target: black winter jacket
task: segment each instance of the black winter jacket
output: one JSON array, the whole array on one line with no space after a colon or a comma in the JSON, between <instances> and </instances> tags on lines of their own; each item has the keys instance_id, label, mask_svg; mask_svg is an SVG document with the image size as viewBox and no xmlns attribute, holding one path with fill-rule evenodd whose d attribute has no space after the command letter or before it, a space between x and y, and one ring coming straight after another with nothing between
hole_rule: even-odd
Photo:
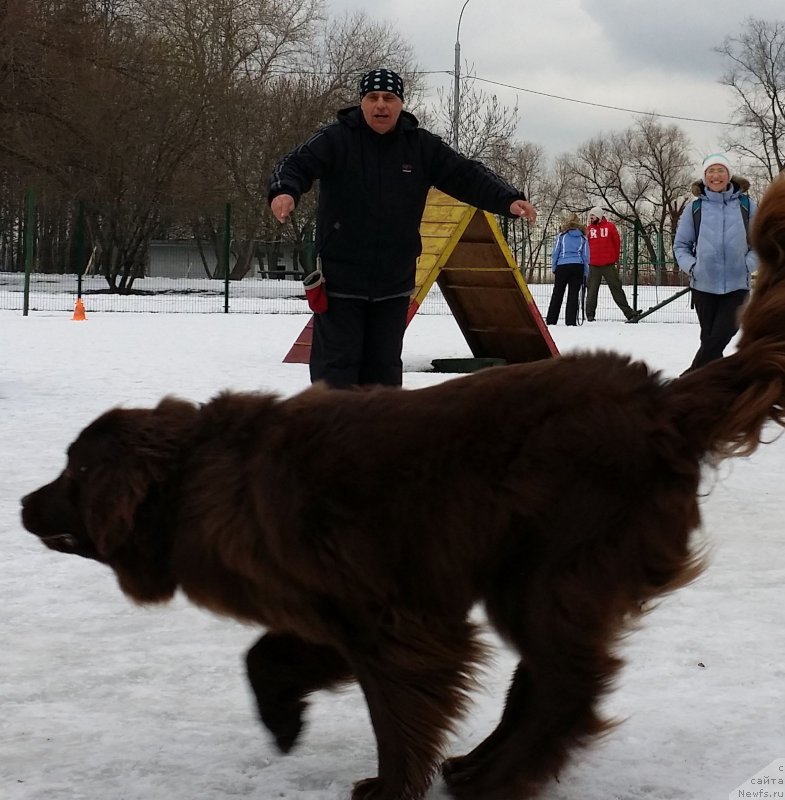
<instances>
[{"instance_id":1,"label":"black winter jacket","mask_svg":"<svg viewBox=\"0 0 785 800\"><path fill-rule=\"evenodd\" d=\"M414 289L416 260L421 252L419 228L429 189L434 186L457 199L493 213L509 216L510 203L525 196L482 164L459 155L438 137L419 127L416 117L403 111L393 132L378 135L366 124L357 106L338 111L337 121L325 127L280 160L269 181L268 202L280 194L290 194L297 202L318 178L320 182L316 245L321 258L328 295L380 299L408 294Z\"/></svg>"}]
</instances>

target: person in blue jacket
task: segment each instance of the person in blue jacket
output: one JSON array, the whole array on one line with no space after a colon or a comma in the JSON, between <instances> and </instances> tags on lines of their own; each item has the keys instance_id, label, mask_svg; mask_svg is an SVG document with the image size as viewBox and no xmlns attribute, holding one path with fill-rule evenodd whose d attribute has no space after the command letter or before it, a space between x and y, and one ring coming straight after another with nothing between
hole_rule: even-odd
<instances>
[{"instance_id":1,"label":"person in blue jacket","mask_svg":"<svg viewBox=\"0 0 785 800\"><path fill-rule=\"evenodd\" d=\"M420 127L416 118L403 109L404 81L392 70L382 69L369 71L359 82L360 105L340 110L335 120L278 161L269 180L268 201L275 217L281 224L289 218L301 196L319 179L320 187L317 217L316 245L327 295L326 310L315 314L310 362L311 382L322 380L334 389L371 384L397 386L402 384L401 353L411 294L415 285L416 261L422 250L419 228L429 189L433 186L468 204L499 215L536 221L536 210L523 193L481 163L462 156L435 135Z\"/></svg>"},{"instance_id":2,"label":"person in blue jacket","mask_svg":"<svg viewBox=\"0 0 785 800\"><path fill-rule=\"evenodd\" d=\"M589 246L586 229L575 214L571 214L561 226L552 253L552 269L554 273L554 285L546 319L548 326L557 324L565 292L567 288L567 300L565 310L565 323L569 326L577 326L577 320L580 290L589 273Z\"/></svg>"},{"instance_id":3,"label":"person in blue jacket","mask_svg":"<svg viewBox=\"0 0 785 800\"><path fill-rule=\"evenodd\" d=\"M700 325L700 346L687 372L723 357L725 348L737 332L740 308L749 295L751 275L757 267L757 257L748 242L748 226L756 211L756 205L747 194L750 185L748 180L733 175L729 159L726 155L719 153L707 156L702 163L703 179L692 183L691 192L699 201L688 202L680 216L674 241L674 254L680 269L689 275L692 299Z\"/></svg>"}]
</instances>

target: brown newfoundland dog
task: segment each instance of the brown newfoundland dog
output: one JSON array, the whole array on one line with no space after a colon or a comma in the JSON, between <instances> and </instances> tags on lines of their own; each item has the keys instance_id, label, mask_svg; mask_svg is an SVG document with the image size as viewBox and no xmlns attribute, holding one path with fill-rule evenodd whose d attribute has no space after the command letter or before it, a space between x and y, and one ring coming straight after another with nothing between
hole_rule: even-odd
<instances>
[{"instance_id":1,"label":"brown newfoundland dog","mask_svg":"<svg viewBox=\"0 0 785 800\"><path fill-rule=\"evenodd\" d=\"M378 775L355 784L353 800L413 800L423 796L440 765L451 796L465 800L528 798L562 766L571 750L605 728L596 706L619 666L613 646L646 601L687 583L702 567L689 538L700 522L697 495L702 463L754 450L768 420L783 424L785 403L785 180L771 187L754 221L753 236L762 264L737 353L675 380L666 380L638 362L607 352L487 370L422 390L336 391L315 387L289 399L257 394L223 394L203 406L166 398L154 409L111 409L87 427L70 447L65 472L21 501L24 526L52 549L98 560L113 569L124 592L140 604L169 600L178 588L200 607L265 626L266 633L247 655L248 674L262 720L283 752L293 747L302 731L306 698L315 691L357 680L367 701L378 747ZM520 656L498 726L473 752L443 761L446 734L464 708L483 649L468 613L480 602L489 622Z\"/></svg>"}]
</instances>

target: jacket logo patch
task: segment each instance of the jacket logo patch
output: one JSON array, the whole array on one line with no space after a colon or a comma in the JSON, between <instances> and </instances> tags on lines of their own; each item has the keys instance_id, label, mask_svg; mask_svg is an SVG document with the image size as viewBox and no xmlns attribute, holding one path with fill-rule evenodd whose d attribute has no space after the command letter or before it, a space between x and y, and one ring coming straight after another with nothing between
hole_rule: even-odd
<instances>
[{"instance_id":1,"label":"jacket logo patch","mask_svg":"<svg viewBox=\"0 0 785 800\"><path fill-rule=\"evenodd\" d=\"M402 163L402 172L405 173L412 173L413 171L413 165L404 163L403 165Z\"/></svg>"}]
</instances>

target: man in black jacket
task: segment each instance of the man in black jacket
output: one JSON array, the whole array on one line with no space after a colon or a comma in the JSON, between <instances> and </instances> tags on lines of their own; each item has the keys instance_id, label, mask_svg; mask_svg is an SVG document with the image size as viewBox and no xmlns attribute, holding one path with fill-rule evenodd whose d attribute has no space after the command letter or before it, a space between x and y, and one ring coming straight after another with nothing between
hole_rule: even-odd
<instances>
[{"instance_id":1,"label":"man in black jacket","mask_svg":"<svg viewBox=\"0 0 785 800\"><path fill-rule=\"evenodd\" d=\"M338 111L337 121L325 127L280 160L269 181L268 201L275 218L283 224L316 179L320 180L316 243L328 297L327 310L315 316L310 363L311 382L322 380L334 388L373 384L399 386L402 382L401 354L410 296L414 288L416 261L421 252L419 228L429 189L435 187L464 202L496 214L536 221L536 210L519 191L479 162L462 157L435 135L419 127L416 117L403 110L403 81L394 71L382 69L368 72L360 82L360 105Z\"/></svg>"}]
</instances>

